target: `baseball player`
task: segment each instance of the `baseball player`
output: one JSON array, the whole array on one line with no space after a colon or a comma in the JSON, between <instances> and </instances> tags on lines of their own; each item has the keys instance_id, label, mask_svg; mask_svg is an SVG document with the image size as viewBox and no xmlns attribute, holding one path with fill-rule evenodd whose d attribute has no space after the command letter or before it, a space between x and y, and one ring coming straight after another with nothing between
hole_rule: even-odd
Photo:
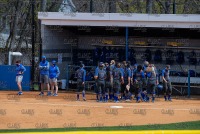
<instances>
[{"instance_id":1,"label":"baseball player","mask_svg":"<svg viewBox=\"0 0 200 134\"><path fill-rule=\"evenodd\" d=\"M16 62L16 70L15 68L16 74L16 82L19 90L18 95L22 95L23 93L22 92L22 88L21 83L23 79L23 75L26 70L26 68L22 65L20 60L19 60L17 61Z\"/></svg>"},{"instance_id":2,"label":"baseball player","mask_svg":"<svg viewBox=\"0 0 200 134\"><path fill-rule=\"evenodd\" d=\"M152 64L150 64L146 69L147 75L146 73L147 77L148 80L147 81L147 85L148 93L149 91L152 95L152 102L156 101L155 100L155 93L156 85L158 85L158 78L157 71L154 65Z\"/></svg>"},{"instance_id":3,"label":"baseball player","mask_svg":"<svg viewBox=\"0 0 200 134\"><path fill-rule=\"evenodd\" d=\"M58 90L57 79L60 73L59 67L56 65L56 61L54 60L53 59L52 64L49 69L49 78L51 90L51 94L54 96L58 96ZM55 94L54 91L54 86L56 90L55 89Z\"/></svg>"},{"instance_id":4,"label":"baseball player","mask_svg":"<svg viewBox=\"0 0 200 134\"><path fill-rule=\"evenodd\" d=\"M170 75L170 65L167 65L165 69L162 70L162 77L164 88L164 98L166 102L168 100L171 101L171 97L172 89L170 78L169 73ZM168 99L166 96L168 93Z\"/></svg>"},{"instance_id":5,"label":"baseball player","mask_svg":"<svg viewBox=\"0 0 200 134\"><path fill-rule=\"evenodd\" d=\"M100 99L99 102L103 102L103 101L107 102L108 100L108 96L105 96L105 86L106 72L104 68L104 66L102 62L101 63L100 61L99 66L98 72L96 72L94 77L97 81L98 85L98 90L99 96L100 98L98 99Z\"/></svg>"},{"instance_id":6,"label":"baseball player","mask_svg":"<svg viewBox=\"0 0 200 134\"><path fill-rule=\"evenodd\" d=\"M39 65L40 73L40 77L41 89L41 93L39 95L43 96L44 94L44 90L46 84L47 92L48 90L47 95L47 96L51 96L51 93L49 85L49 62L47 61L45 56L42 56L42 60Z\"/></svg>"},{"instance_id":7,"label":"baseball player","mask_svg":"<svg viewBox=\"0 0 200 134\"><path fill-rule=\"evenodd\" d=\"M113 83L114 97L114 102L118 103L119 102L118 97L120 91L121 83L124 83L123 78L123 73L120 68L122 66L120 65L122 64L118 63L116 68L114 69L112 73L113 77Z\"/></svg>"},{"instance_id":8,"label":"baseball player","mask_svg":"<svg viewBox=\"0 0 200 134\"><path fill-rule=\"evenodd\" d=\"M137 66L137 70L135 71L133 75L134 83L136 91L135 90L136 97L136 101L138 104L141 100L141 94L143 87L143 80L145 77L143 69L142 71L142 67L143 66L139 65Z\"/></svg>"},{"instance_id":9,"label":"baseball player","mask_svg":"<svg viewBox=\"0 0 200 134\"><path fill-rule=\"evenodd\" d=\"M96 78L95 80L95 87L96 97L96 101L99 102L99 95L98 82ZM99 66L97 66L95 70L95 74L98 74ZM94 76L94 78L95 78L95 77Z\"/></svg>"},{"instance_id":10,"label":"baseball player","mask_svg":"<svg viewBox=\"0 0 200 134\"><path fill-rule=\"evenodd\" d=\"M123 74L124 82L122 85L122 91L124 95L126 101L130 101L131 95L130 91L128 90L130 89L131 75L130 63L126 61L124 63L124 67L123 72L124 70Z\"/></svg>"},{"instance_id":11,"label":"baseball player","mask_svg":"<svg viewBox=\"0 0 200 134\"><path fill-rule=\"evenodd\" d=\"M108 99L107 97L109 92L109 101L110 99L111 101L114 97L113 90L111 83L111 73L110 68L111 67L107 66L106 71L105 87L106 99Z\"/></svg>"},{"instance_id":12,"label":"baseball player","mask_svg":"<svg viewBox=\"0 0 200 134\"><path fill-rule=\"evenodd\" d=\"M86 70L84 68L84 64L81 64L79 69L76 71L77 81L77 101L81 100L79 98L80 91L81 92L82 90L82 96L84 101L86 101L85 92L85 84Z\"/></svg>"}]
</instances>

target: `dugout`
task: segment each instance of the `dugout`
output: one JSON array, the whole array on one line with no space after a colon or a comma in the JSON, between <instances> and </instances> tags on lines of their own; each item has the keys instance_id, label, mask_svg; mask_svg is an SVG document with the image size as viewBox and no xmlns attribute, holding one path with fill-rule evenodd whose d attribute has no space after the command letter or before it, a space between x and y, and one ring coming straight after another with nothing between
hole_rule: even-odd
<instances>
[{"instance_id":1,"label":"dugout","mask_svg":"<svg viewBox=\"0 0 200 134\"><path fill-rule=\"evenodd\" d=\"M112 59L118 61L129 60L133 65L136 61L139 65L146 59L152 63L156 64L157 68L162 69L168 63L172 64L171 68L175 72L172 72L174 83L182 83L187 85L187 82L178 78L187 75L188 70L192 70L195 72L191 72L193 77L200 77L200 72L199 61L200 49L199 45L200 41L199 35L200 29L200 15L192 14L185 15L163 14L156 15L154 14L110 13L77 13L39 12L37 17L41 20L42 26L41 25L42 39L42 53L46 56L49 61L56 59L61 70L61 74L60 79L64 79L67 78L67 71L73 71L73 67L68 68L68 65L77 65L79 61L83 61L88 66L93 66L89 69L93 69L96 66L98 61L108 62ZM193 83L197 85L200 83L196 78Z\"/></svg>"}]
</instances>

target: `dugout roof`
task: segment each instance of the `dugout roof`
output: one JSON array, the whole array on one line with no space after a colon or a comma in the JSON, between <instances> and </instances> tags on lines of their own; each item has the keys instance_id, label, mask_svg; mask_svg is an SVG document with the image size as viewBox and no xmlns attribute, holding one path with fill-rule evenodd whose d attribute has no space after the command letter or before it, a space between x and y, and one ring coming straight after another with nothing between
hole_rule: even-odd
<instances>
[{"instance_id":1,"label":"dugout roof","mask_svg":"<svg viewBox=\"0 0 200 134\"><path fill-rule=\"evenodd\" d=\"M72 13L52 12L39 12L38 14L38 18L40 19L42 24L46 25L50 25L71 26L76 26L80 25L91 26L105 26L124 27L142 27L163 28L183 28L196 29L200 29L200 15L196 14L145 14L125 13L76 13Z\"/></svg>"}]
</instances>

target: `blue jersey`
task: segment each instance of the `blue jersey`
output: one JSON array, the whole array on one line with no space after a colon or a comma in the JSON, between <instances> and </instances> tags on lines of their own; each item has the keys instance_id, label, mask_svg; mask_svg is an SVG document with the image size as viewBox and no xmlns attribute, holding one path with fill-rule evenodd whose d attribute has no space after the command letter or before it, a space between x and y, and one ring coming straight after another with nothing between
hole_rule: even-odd
<instances>
[{"instance_id":1,"label":"blue jersey","mask_svg":"<svg viewBox=\"0 0 200 134\"><path fill-rule=\"evenodd\" d=\"M98 74L99 67L96 67L94 75L95 74ZM95 75L95 76L96 76L97 75Z\"/></svg>"},{"instance_id":2,"label":"blue jersey","mask_svg":"<svg viewBox=\"0 0 200 134\"><path fill-rule=\"evenodd\" d=\"M82 80L82 82L85 82L86 72L86 70L82 68L79 68L76 72L77 80Z\"/></svg>"},{"instance_id":3,"label":"blue jersey","mask_svg":"<svg viewBox=\"0 0 200 134\"><path fill-rule=\"evenodd\" d=\"M50 66L49 71L49 76L51 79L56 78L59 76L60 72L59 67L55 65L56 66Z\"/></svg>"},{"instance_id":4,"label":"blue jersey","mask_svg":"<svg viewBox=\"0 0 200 134\"><path fill-rule=\"evenodd\" d=\"M42 75L49 75L49 62L45 60L46 61L42 62L44 61L40 62L39 67L41 76Z\"/></svg>"},{"instance_id":5,"label":"blue jersey","mask_svg":"<svg viewBox=\"0 0 200 134\"><path fill-rule=\"evenodd\" d=\"M145 78L145 76L144 71L137 71L137 69L134 73L134 78L133 76L134 80L140 81Z\"/></svg>"},{"instance_id":6,"label":"blue jersey","mask_svg":"<svg viewBox=\"0 0 200 134\"><path fill-rule=\"evenodd\" d=\"M124 70L123 68L123 73L124 81L128 81L128 78L131 78L131 72L130 68L125 68Z\"/></svg>"},{"instance_id":7,"label":"blue jersey","mask_svg":"<svg viewBox=\"0 0 200 134\"><path fill-rule=\"evenodd\" d=\"M20 65L17 65L15 70L16 72L16 76L22 75L24 71L25 73L26 69L22 64L18 64Z\"/></svg>"},{"instance_id":8,"label":"blue jersey","mask_svg":"<svg viewBox=\"0 0 200 134\"><path fill-rule=\"evenodd\" d=\"M169 78L170 71L166 69L163 69L162 72L162 76L166 79L164 80L170 81L170 76Z\"/></svg>"},{"instance_id":9,"label":"blue jersey","mask_svg":"<svg viewBox=\"0 0 200 134\"><path fill-rule=\"evenodd\" d=\"M113 75L113 79L116 80L120 80L121 78L122 76L123 78L123 74L120 68L116 68L113 70L113 74L111 75Z\"/></svg>"},{"instance_id":10,"label":"blue jersey","mask_svg":"<svg viewBox=\"0 0 200 134\"><path fill-rule=\"evenodd\" d=\"M103 69L98 69L98 72L95 73L95 76L98 76L98 80L103 81L105 80L106 76L106 71Z\"/></svg>"}]
</instances>

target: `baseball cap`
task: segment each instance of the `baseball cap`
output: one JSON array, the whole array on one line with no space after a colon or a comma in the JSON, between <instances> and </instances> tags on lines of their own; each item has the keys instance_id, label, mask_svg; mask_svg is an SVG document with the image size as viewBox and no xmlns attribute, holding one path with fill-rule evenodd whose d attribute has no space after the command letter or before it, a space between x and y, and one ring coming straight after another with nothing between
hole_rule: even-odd
<instances>
[{"instance_id":1,"label":"baseball cap","mask_svg":"<svg viewBox=\"0 0 200 134\"><path fill-rule=\"evenodd\" d=\"M46 59L46 56L42 56L42 59Z\"/></svg>"},{"instance_id":2,"label":"baseball cap","mask_svg":"<svg viewBox=\"0 0 200 134\"><path fill-rule=\"evenodd\" d=\"M54 64L56 64L56 61L54 60L51 62Z\"/></svg>"},{"instance_id":3,"label":"baseball cap","mask_svg":"<svg viewBox=\"0 0 200 134\"><path fill-rule=\"evenodd\" d=\"M103 66L103 62L100 62L99 65L100 67Z\"/></svg>"}]
</instances>

